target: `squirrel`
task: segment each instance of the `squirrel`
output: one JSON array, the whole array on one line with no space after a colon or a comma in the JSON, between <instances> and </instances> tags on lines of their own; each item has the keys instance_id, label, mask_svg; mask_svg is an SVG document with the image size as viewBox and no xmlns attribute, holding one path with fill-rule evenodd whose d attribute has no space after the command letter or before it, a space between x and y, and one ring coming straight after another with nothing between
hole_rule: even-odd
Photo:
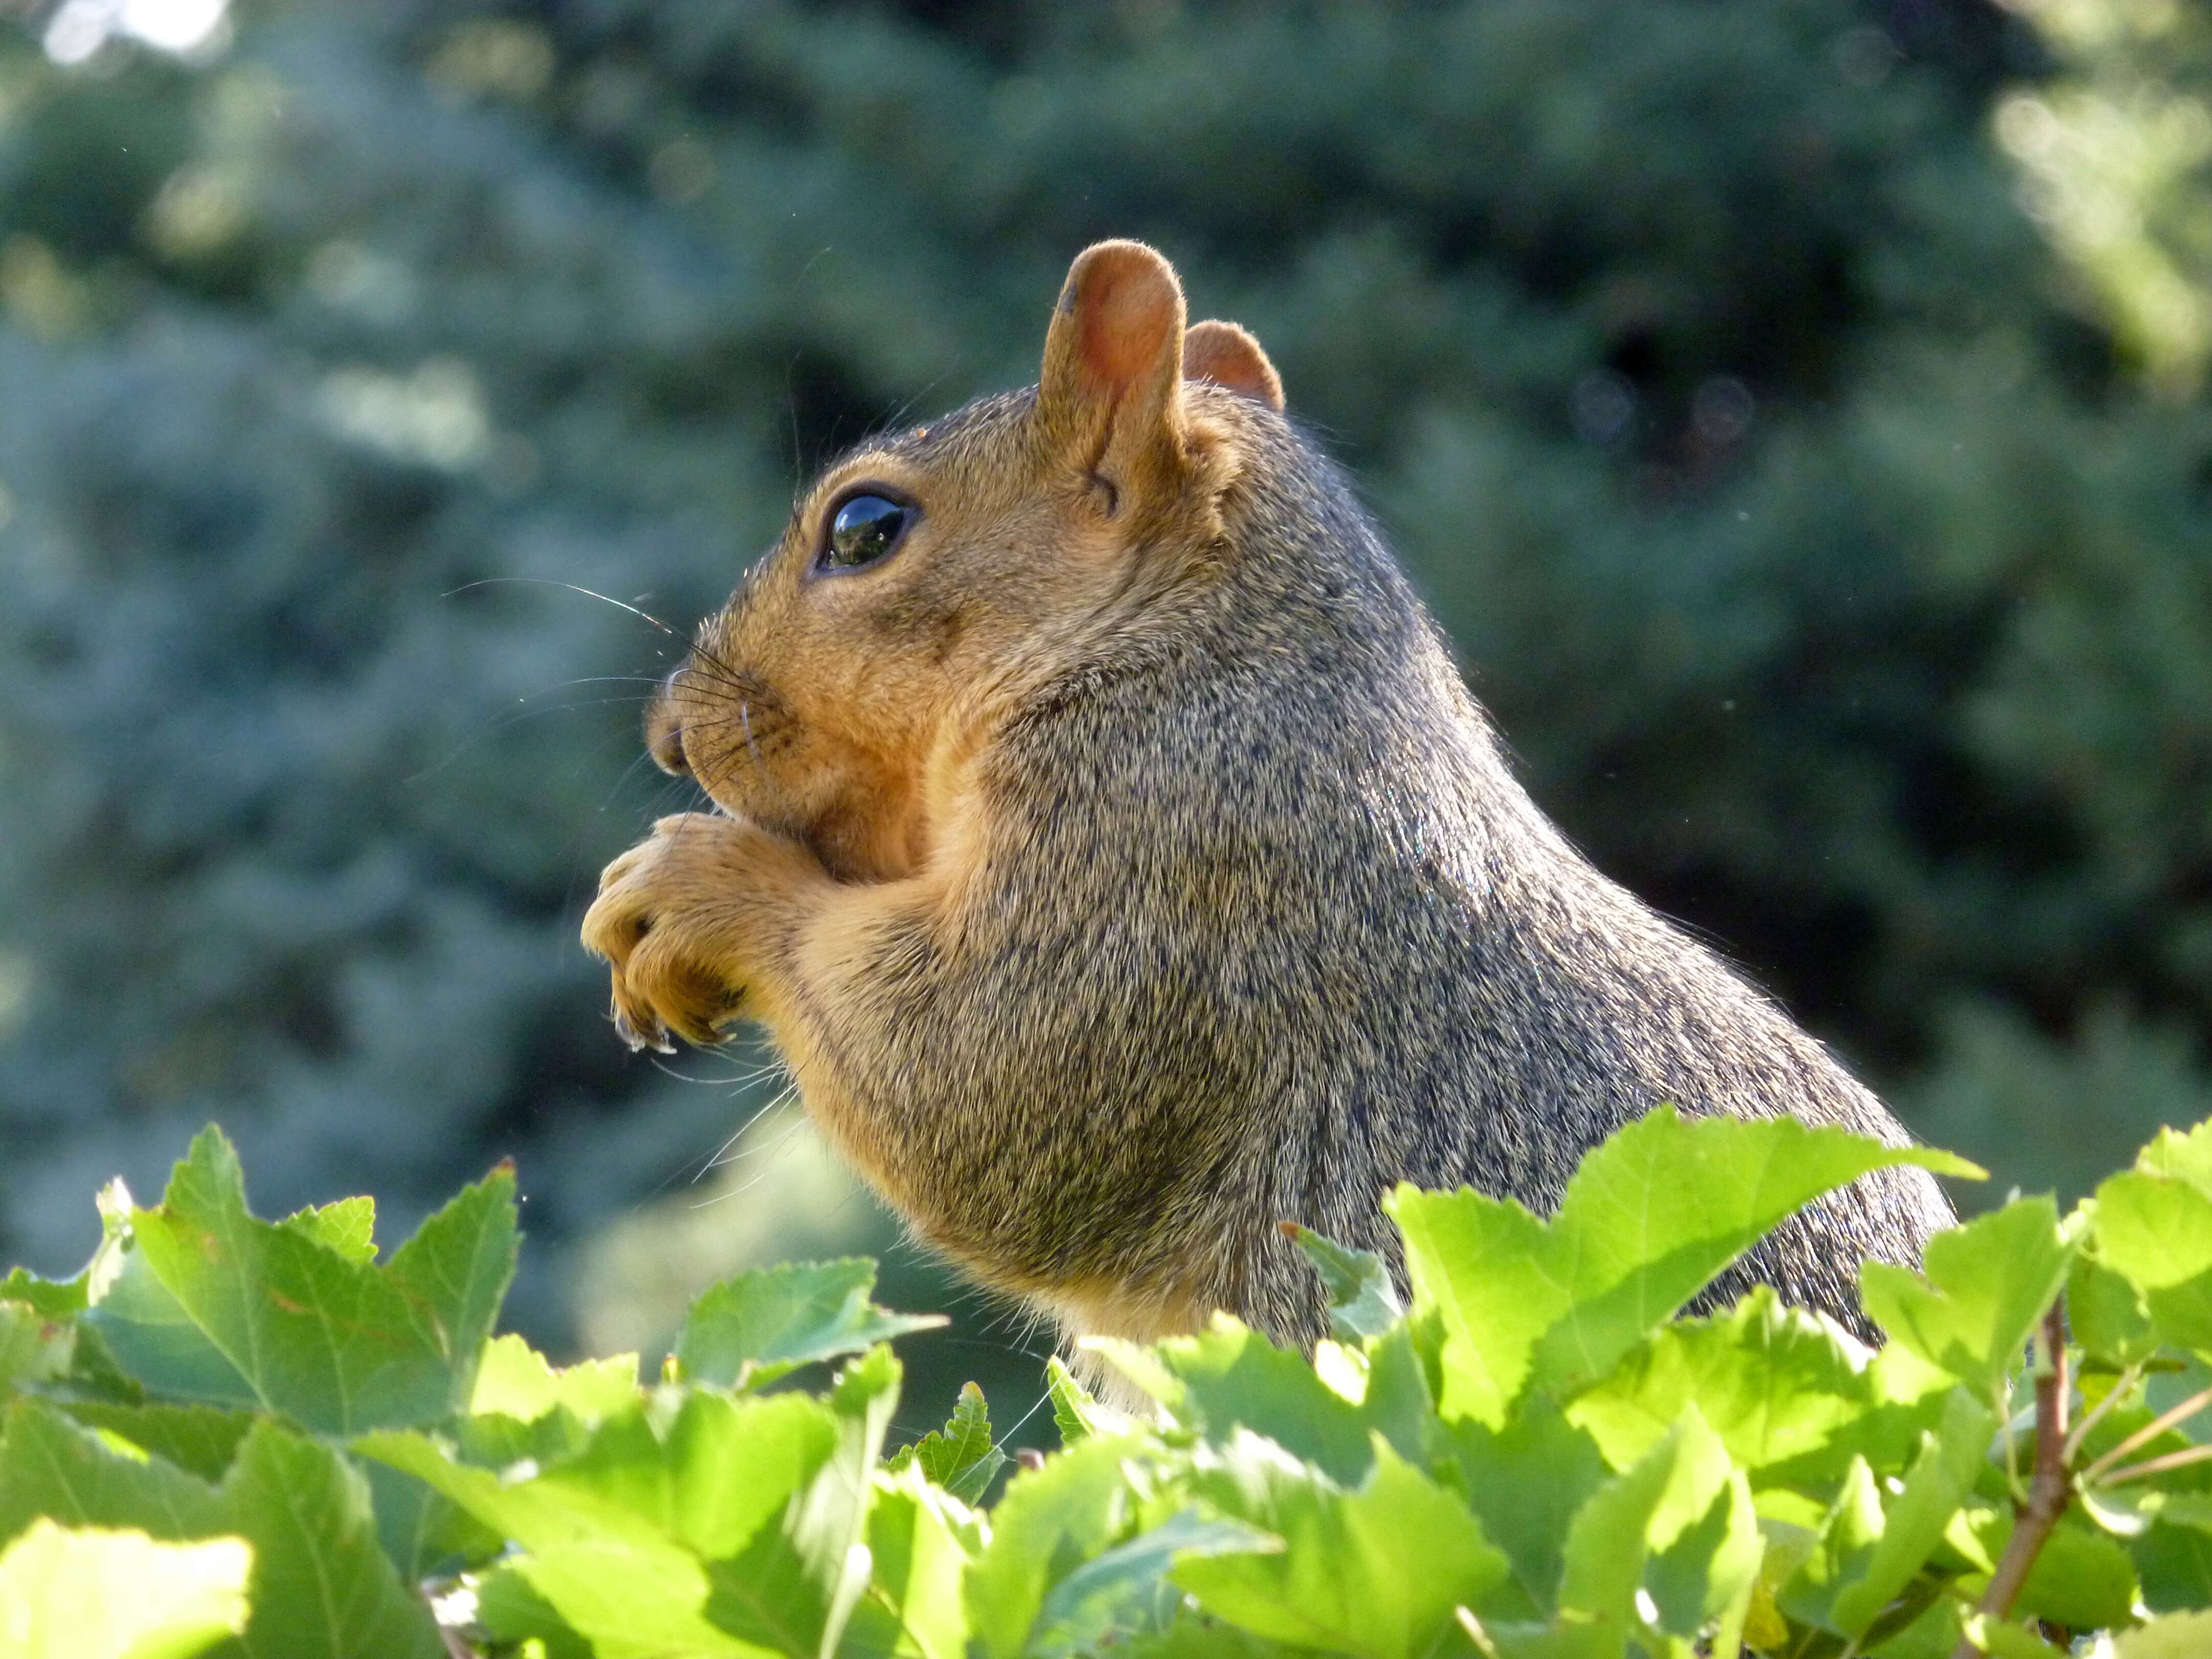
<instances>
[{"instance_id":1,"label":"squirrel","mask_svg":"<svg viewBox=\"0 0 2212 1659\"><path fill-rule=\"evenodd\" d=\"M1870 1091L1717 956L1595 869L1533 803L1431 621L1336 468L1286 418L1278 373L1245 330L1187 317L1177 276L1152 248L1113 240L1076 258L1050 319L1038 384L862 445L829 467L650 704L647 744L665 769L695 779L720 810L668 816L606 868L582 936L611 966L614 1019L632 1044L717 1043L742 1019L765 1025L814 1121L921 1237L985 1284L1083 1334L1146 1341L1195 1330L1224 1309L1283 1344L1309 1346L1328 1329L1320 1278L1278 1229L1287 1219L1405 1266L1378 1201L1395 1183L1473 1188L1550 1212L1584 1151L1660 1102L1691 1115L1793 1115L1904 1145L1906 1134ZM1761 1281L1871 1340L1855 1286L1861 1258L1911 1264L1953 1212L1926 1171L1893 1167L1864 1177L1793 1216L1705 1293L1711 1309Z\"/></svg>"}]
</instances>

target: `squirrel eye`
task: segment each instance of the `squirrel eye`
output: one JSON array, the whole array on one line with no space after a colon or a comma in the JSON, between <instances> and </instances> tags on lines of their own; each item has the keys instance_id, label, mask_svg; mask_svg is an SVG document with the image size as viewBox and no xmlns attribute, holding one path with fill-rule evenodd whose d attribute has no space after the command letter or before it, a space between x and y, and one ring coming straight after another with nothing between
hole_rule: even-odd
<instances>
[{"instance_id":1,"label":"squirrel eye","mask_svg":"<svg viewBox=\"0 0 2212 1659\"><path fill-rule=\"evenodd\" d=\"M895 549L913 514L909 507L880 495L862 493L848 500L835 513L818 563L825 569L853 568L878 562Z\"/></svg>"}]
</instances>

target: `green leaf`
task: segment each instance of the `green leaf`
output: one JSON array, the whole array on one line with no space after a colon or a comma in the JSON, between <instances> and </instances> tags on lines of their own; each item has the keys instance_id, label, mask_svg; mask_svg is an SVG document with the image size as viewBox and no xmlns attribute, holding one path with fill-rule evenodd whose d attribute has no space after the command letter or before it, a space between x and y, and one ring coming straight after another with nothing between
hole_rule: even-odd
<instances>
[{"instance_id":1,"label":"green leaf","mask_svg":"<svg viewBox=\"0 0 2212 1659\"><path fill-rule=\"evenodd\" d=\"M0 1300L0 1395L11 1389L54 1381L67 1375L74 1360L76 1328L72 1320L51 1318L25 1302Z\"/></svg>"},{"instance_id":2,"label":"green leaf","mask_svg":"<svg viewBox=\"0 0 2212 1659\"><path fill-rule=\"evenodd\" d=\"M1254 1634L1372 1659L1410 1659L1431 1654L1456 1629L1456 1608L1480 1603L1508 1575L1508 1559L1485 1536L1482 1526L1462 1503L1376 1440L1371 1475L1360 1490L1347 1492L1270 1442L1246 1432L1200 1464L1192 1487L1218 1512L1281 1540L1279 1552L1184 1559L1170 1576L1211 1614Z\"/></svg>"},{"instance_id":3,"label":"green leaf","mask_svg":"<svg viewBox=\"0 0 2212 1659\"><path fill-rule=\"evenodd\" d=\"M965 1659L969 1626L963 1603L963 1583L968 1562L981 1548L980 1526L968 1509L932 1485L918 1468L894 1474L879 1474L867 1525L872 1573L866 1597L856 1612L847 1639L848 1649L915 1656L916 1659Z\"/></svg>"},{"instance_id":4,"label":"green leaf","mask_svg":"<svg viewBox=\"0 0 2212 1659\"><path fill-rule=\"evenodd\" d=\"M1297 1459L1317 1464L1333 1480L1349 1488L1364 1480L1372 1459L1370 1434L1359 1407L1332 1389L1302 1356L1279 1348L1227 1314L1216 1314L1208 1329L1196 1336L1172 1338L1154 1346L1153 1354L1179 1384L1176 1415L1217 1445L1227 1445L1240 1427L1272 1439Z\"/></svg>"},{"instance_id":5,"label":"green leaf","mask_svg":"<svg viewBox=\"0 0 2212 1659\"><path fill-rule=\"evenodd\" d=\"M1984 1394L1990 1395L2021 1365L2029 1338L2065 1284L2079 1245L2061 1229L2054 1202L2046 1195L2015 1200L2001 1209L1936 1235L1926 1250L1924 1273L1870 1261L1862 1266L1863 1297L1868 1312L1899 1345Z\"/></svg>"},{"instance_id":6,"label":"green leaf","mask_svg":"<svg viewBox=\"0 0 2212 1659\"><path fill-rule=\"evenodd\" d=\"M2154 1523L2128 1546L2142 1587L2142 1600L2153 1612L2166 1613L2191 1608L2212 1607L2212 1532L2196 1525Z\"/></svg>"},{"instance_id":7,"label":"green leaf","mask_svg":"<svg viewBox=\"0 0 2212 1659\"><path fill-rule=\"evenodd\" d=\"M210 1407L152 1402L128 1405L107 1401L72 1400L62 1402L64 1409L78 1422L118 1437L209 1482L220 1482L255 1419L246 1413Z\"/></svg>"},{"instance_id":8,"label":"green leaf","mask_svg":"<svg viewBox=\"0 0 2212 1659\"><path fill-rule=\"evenodd\" d=\"M1146 1444L1142 1437L1092 1437L1048 1459L1041 1469L1016 1473L993 1512L990 1541L968 1572L963 1596L973 1642L986 1659L1015 1659L1024 1653L1050 1591L1081 1564L1116 1542L1131 1519L1133 1498L1123 1473L1123 1461Z\"/></svg>"},{"instance_id":9,"label":"green leaf","mask_svg":"<svg viewBox=\"0 0 2212 1659\"><path fill-rule=\"evenodd\" d=\"M2154 1160L2153 1154L2171 1135L2170 1130L2145 1153L2136 1170L2111 1177L2099 1187L2093 1206L2095 1255L2100 1265L2124 1279L2137 1291L2151 1328L2160 1340L2212 1357L2212 1195L2196 1182L2166 1170L2171 1158Z\"/></svg>"},{"instance_id":10,"label":"green leaf","mask_svg":"<svg viewBox=\"0 0 2212 1659\"><path fill-rule=\"evenodd\" d=\"M883 1439L897 1401L901 1369L889 1346L879 1344L841 1372L826 1401L840 1428L839 1445L829 1462L794 1497L779 1528L763 1529L738 1559L712 1564L709 1614L720 1626L794 1654L828 1656L836 1652L848 1621L870 1577L865 1528Z\"/></svg>"},{"instance_id":11,"label":"green leaf","mask_svg":"<svg viewBox=\"0 0 2212 1659\"><path fill-rule=\"evenodd\" d=\"M358 1466L368 1480L380 1543L405 1582L418 1583L426 1578L451 1577L471 1567L481 1567L501 1555L507 1541L499 1534L481 1525L440 1494L403 1472L372 1460L363 1460Z\"/></svg>"},{"instance_id":12,"label":"green leaf","mask_svg":"<svg viewBox=\"0 0 2212 1659\"><path fill-rule=\"evenodd\" d=\"M428 1310L453 1372L448 1408L459 1409L471 1396L476 1369L514 1274L520 1247L514 1165L504 1160L427 1218L392 1258L385 1276L408 1298Z\"/></svg>"},{"instance_id":13,"label":"green leaf","mask_svg":"<svg viewBox=\"0 0 2212 1659\"><path fill-rule=\"evenodd\" d=\"M1094 1435L1115 1436L1128 1433L1131 1425L1127 1415L1099 1404L1056 1354L1046 1360L1047 1383L1055 1422L1064 1445L1071 1446Z\"/></svg>"},{"instance_id":14,"label":"green leaf","mask_svg":"<svg viewBox=\"0 0 2212 1659\"><path fill-rule=\"evenodd\" d=\"M82 1311L87 1305L88 1273L82 1272L70 1280L54 1281L41 1279L18 1266L0 1279L0 1302L15 1302L26 1304L47 1321L66 1320Z\"/></svg>"},{"instance_id":15,"label":"green leaf","mask_svg":"<svg viewBox=\"0 0 2212 1659\"><path fill-rule=\"evenodd\" d=\"M476 1623L496 1640L518 1645L521 1659L596 1659L592 1644L573 1631L557 1612L513 1566L502 1565L474 1577L477 1601ZM534 1642L538 1645L535 1652L526 1644Z\"/></svg>"},{"instance_id":16,"label":"green leaf","mask_svg":"<svg viewBox=\"0 0 2212 1659\"><path fill-rule=\"evenodd\" d=\"M1380 1432L1402 1458L1425 1468L1437 1461L1443 1427L1437 1416L1428 1368L1416 1342L1415 1330L1410 1322L1401 1321L1380 1337L1368 1340L1367 1370L1358 1409L1361 1422L1372 1432Z\"/></svg>"},{"instance_id":17,"label":"green leaf","mask_svg":"<svg viewBox=\"0 0 2212 1659\"><path fill-rule=\"evenodd\" d=\"M998 1471L1010 1460L994 1444L986 1401L979 1386L971 1381L962 1388L953 1416L940 1431L933 1431L890 1461L893 1472L916 1464L927 1479L968 1504L979 1504Z\"/></svg>"},{"instance_id":18,"label":"green leaf","mask_svg":"<svg viewBox=\"0 0 2212 1659\"><path fill-rule=\"evenodd\" d=\"M559 1407L568 1407L586 1426L632 1405L638 1398L637 1355L624 1354L556 1369L518 1335L494 1337L484 1347L468 1403L471 1414L500 1414L529 1425Z\"/></svg>"},{"instance_id":19,"label":"green leaf","mask_svg":"<svg viewBox=\"0 0 2212 1659\"><path fill-rule=\"evenodd\" d=\"M1567 1417L1595 1436L1613 1467L1626 1468L1667 1433L1692 1402L1724 1444L1733 1462L1753 1475L1778 1466L1801 1478L1814 1471L1838 1479L1856 1447L1850 1444L1873 1402L1863 1351L1819 1316L1784 1305L1771 1287L1761 1285L1727 1313L1708 1319L1680 1322L1658 1331L1632 1352L1613 1374L1573 1402Z\"/></svg>"},{"instance_id":20,"label":"green leaf","mask_svg":"<svg viewBox=\"0 0 2212 1659\"><path fill-rule=\"evenodd\" d=\"M1601 1377L1638 1339L1668 1318L1747 1248L1808 1200L1876 1169L1909 1163L1953 1174L1979 1173L1960 1159L1926 1149L1888 1147L1836 1128L1810 1127L1791 1120L1683 1119L1662 1106L1621 1129L1582 1162L1553 1219L1541 1222L1518 1204L1473 1193L1425 1194L1402 1185L1386 1203L1405 1237L1417 1313L1435 1309L1444 1322L1443 1415L1476 1417L1495 1425L1525 1386L1541 1388L1562 1401Z\"/></svg>"},{"instance_id":21,"label":"green leaf","mask_svg":"<svg viewBox=\"0 0 2212 1659\"><path fill-rule=\"evenodd\" d=\"M567 1545L616 1540L668 1544L708 1559L735 1555L835 1456L841 1439L838 1421L821 1403L798 1394L744 1399L697 1389L685 1394L663 1435L656 1433L641 1402L602 1420L580 1453L561 1464L519 1479L458 1462L429 1438L417 1432L380 1431L354 1442L356 1451L414 1475L489 1528L538 1553Z\"/></svg>"},{"instance_id":22,"label":"green leaf","mask_svg":"<svg viewBox=\"0 0 2212 1659\"><path fill-rule=\"evenodd\" d=\"M516 1641L544 1635L544 1608L553 1607L560 1624L587 1638L594 1659L665 1659L675 1654L688 1659L781 1659L781 1650L735 1636L709 1619L704 1610L713 1589L699 1558L673 1545L610 1536L541 1548L506 1565L493 1579L497 1589L479 1601L479 1618L495 1638Z\"/></svg>"},{"instance_id":23,"label":"green leaf","mask_svg":"<svg viewBox=\"0 0 2212 1659\"><path fill-rule=\"evenodd\" d=\"M443 1659L444 1650L425 1605L402 1583L379 1543L365 1481L336 1452L264 1421L246 1433L219 1488L184 1472L158 1456L127 1455L50 1406L25 1399L10 1408L0 1446L0 1537L12 1535L41 1515L70 1525L132 1528L175 1541L235 1534L252 1546L252 1620L243 1644L250 1659L274 1659L303 1650L334 1659Z\"/></svg>"},{"instance_id":24,"label":"green leaf","mask_svg":"<svg viewBox=\"0 0 2212 1659\"><path fill-rule=\"evenodd\" d=\"M1239 1522L1204 1517L1186 1510L1084 1563L1055 1585L1047 1596L1027 1651L1035 1659L1066 1659L1097 1653L1108 1645L1164 1632L1173 1623L1184 1599L1167 1577L1177 1562L1274 1550L1279 1542L1270 1534Z\"/></svg>"},{"instance_id":25,"label":"green leaf","mask_svg":"<svg viewBox=\"0 0 2212 1659\"><path fill-rule=\"evenodd\" d=\"M2154 1355L2160 1341L2141 1294L2128 1279L2104 1266L2093 1253L2078 1255L2070 1269L2066 1296L2069 1334L2088 1357L2118 1369L2144 1361Z\"/></svg>"},{"instance_id":26,"label":"green leaf","mask_svg":"<svg viewBox=\"0 0 2212 1659\"><path fill-rule=\"evenodd\" d=\"M788 1263L744 1273L703 1291L689 1311L678 1338L674 1354L685 1380L723 1386L757 1387L809 1363L857 1352L896 1336L945 1324L943 1316L892 1314L870 1303L877 1264L866 1259L847 1259L819 1263Z\"/></svg>"},{"instance_id":27,"label":"green leaf","mask_svg":"<svg viewBox=\"0 0 2212 1659\"><path fill-rule=\"evenodd\" d=\"M500 1473L458 1462L423 1434L386 1431L361 1437L357 1451L411 1474L528 1553L510 1567L570 1626L604 1654L828 1652L866 1583L865 1530L872 1468L896 1394L897 1363L880 1346L846 1371L826 1401L794 1394L743 1397L699 1389L686 1390L662 1432L640 1398L602 1419L580 1452L554 1468Z\"/></svg>"},{"instance_id":28,"label":"green leaf","mask_svg":"<svg viewBox=\"0 0 2212 1659\"><path fill-rule=\"evenodd\" d=\"M437 1421L465 1400L484 1337L514 1263L512 1172L497 1171L434 1215L384 1270L330 1249L308 1227L267 1224L250 1216L235 1152L216 1128L200 1133L174 1172L161 1208L128 1213L106 1245L112 1269L87 1317L125 1368L160 1395L222 1405L258 1405L319 1430L347 1435L370 1427Z\"/></svg>"},{"instance_id":29,"label":"green leaf","mask_svg":"<svg viewBox=\"0 0 2212 1659\"><path fill-rule=\"evenodd\" d=\"M128 1215L112 1227L94 1261L96 1300L82 1318L79 1328L102 1344L112 1360L137 1382L172 1399L252 1409L264 1404L248 1381L161 1281L143 1251L137 1249Z\"/></svg>"},{"instance_id":30,"label":"green leaf","mask_svg":"<svg viewBox=\"0 0 2212 1659\"><path fill-rule=\"evenodd\" d=\"M2069 1515L2063 1516L2045 1540L2012 1612L2014 1619L2039 1618L2077 1630L2120 1627L2130 1622L2141 1593L2135 1565L2126 1547Z\"/></svg>"},{"instance_id":31,"label":"green leaf","mask_svg":"<svg viewBox=\"0 0 2212 1659\"><path fill-rule=\"evenodd\" d=\"M1776 1600L1781 1611L1799 1623L1833 1632L1832 1605L1841 1589L1862 1577L1881 1539L1884 1520L1879 1486L1865 1459L1854 1456L1823 1517L1814 1545L1779 1589Z\"/></svg>"},{"instance_id":32,"label":"green leaf","mask_svg":"<svg viewBox=\"0 0 2212 1659\"><path fill-rule=\"evenodd\" d=\"M226 1509L216 1486L157 1457L126 1455L47 1402L25 1397L9 1406L0 1437L0 1540L17 1535L42 1516L70 1526L143 1530L157 1538L179 1540L212 1536L228 1530Z\"/></svg>"},{"instance_id":33,"label":"green leaf","mask_svg":"<svg viewBox=\"0 0 2212 1659\"><path fill-rule=\"evenodd\" d=\"M1940 1428L1924 1439L1923 1450L1905 1478L1903 1490L1885 1507L1880 1537L1860 1570L1838 1589L1831 1607L1832 1628L1855 1638L1870 1627L1906 1587L1942 1540L1946 1528L1970 1494L1986 1464L1986 1449L1996 1425L1991 1411L1962 1388L1950 1394Z\"/></svg>"},{"instance_id":34,"label":"green leaf","mask_svg":"<svg viewBox=\"0 0 2212 1659\"><path fill-rule=\"evenodd\" d=\"M1731 1465L1723 1443L1692 1406L1668 1435L1626 1472L1599 1488L1577 1510L1568 1529L1558 1606L1567 1621L1630 1633L1649 1624L1686 1644L1711 1621L1731 1615L1740 1623L1759 1568L1762 1545L1747 1483Z\"/></svg>"},{"instance_id":35,"label":"green leaf","mask_svg":"<svg viewBox=\"0 0 2212 1659\"><path fill-rule=\"evenodd\" d=\"M447 1650L426 1605L400 1578L380 1543L366 1480L335 1451L264 1422L247 1435L222 1487L229 1527L252 1545L252 1618L244 1643L249 1659L284 1659L303 1651L330 1659L446 1659Z\"/></svg>"},{"instance_id":36,"label":"green leaf","mask_svg":"<svg viewBox=\"0 0 2212 1659\"><path fill-rule=\"evenodd\" d=\"M374 1204L371 1197L359 1196L343 1199L325 1206L307 1206L276 1224L311 1237L346 1259L358 1262L374 1261L377 1251L374 1238Z\"/></svg>"},{"instance_id":37,"label":"green leaf","mask_svg":"<svg viewBox=\"0 0 2212 1659\"><path fill-rule=\"evenodd\" d=\"M1564 1569L1563 1553L1573 1515L1612 1475L1598 1441L1547 1401L1533 1400L1498 1430L1470 1418L1449 1425L1449 1442L1468 1502L1489 1540L1504 1552L1521 1598L1517 1604L1496 1601L1484 1611L1503 1617L1533 1620L1546 1616L1556 1601ZM1648 1442L1638 1448L1637 1457L1650 1449Z\"/></svg>"},{"instance_id":38,"label":"green leaf","mask_svg":"<svg viewBox=\"0 0 2212 1659\"><path fill-rule=\"evenodd\" d=\"M1328 1298L1332 1336L1346 1343L1380 1336L1404 1318L1404 1310L1383 1258L1375 1253L1347 1248L1296 1223L1285 1222L1280 1228L1304 1253L1318 1270Z\"/></svg>"},{"instance_id":39,"label":"green leaf","mask_svg":"<svg viewBox=\"0 0 2212 1659\"><path fill-rule=\"evenodd\" d=\"M42 1518L0 1554L0 1649L11 1659L188 1659L245 1627L247 1611L246 1587L252 1552L241 1539L223 1538L185 1544L156 1541L140 1530L66 1529Z\"/></svg>"},{"instance_id":40,"label":"green leaf","mask_svg":"<svg viewBox=\"0 0 2212 1659\"><path fill-rule=\"evenodd\" d=\"M2212 1652L2212 1610L2166 1615L2117 1636L2113 1644L2113 1659L2202 1659L2202 1656Z\"/></svg>"}]
</instances>

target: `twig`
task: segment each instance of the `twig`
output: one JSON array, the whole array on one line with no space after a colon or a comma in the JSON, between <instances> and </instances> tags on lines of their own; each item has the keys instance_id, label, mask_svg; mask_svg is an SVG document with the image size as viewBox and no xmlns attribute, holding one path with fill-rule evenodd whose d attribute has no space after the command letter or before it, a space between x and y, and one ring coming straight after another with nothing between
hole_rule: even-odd
<instances>
[{"instance_id":1,"label":"twig","mask_svg":"<svg viewBox=\"0 0 2212 1659\"><path fill-rule=\"evenodd\" d=\"M2212 1444L2199 1444L2130 1465L2108 1475L2102 1484L2108 1486L2179 1468L2212 1460Z\"/></svg>"},{"instance_id":2,"label":"twig","mask_svg":"<svg viewBox=\"0 0 2212 1659\"><path fill-rule=\"evenodd\" d=\"M2063 1304L2055 1304L2044 1318L2042 1338L2048 1360L2035 1379L2036 1432L2034 1462L2027 1503L2017 1510L2014 1529L1977 1610L1989 1618L2007 1618L2041 1549L2070 1499L2072 1489L2065 1455L2067 1402L2069 1397ZM1952 1659L1982 1659L1982 1650L1971 1638L1961 1638Z\"/></svg>"},{"instance_id":3,"label":"twig","mask_svg":"<svg viewBox=\"0 0 2212 1659\"><path fill-rule=\"evenodd\" d=\"M2106 1470L2142 1445L2212 1403L2212 1389L2208 1389L2180 1402L2119 1443L2089 1465L2083 1472L2084 1483L2095 1483Z\"/></svg>"},{"instance_id":4,"label":"twig","mask_svg":"<svg viewBox=\"0 0 2212 1659\"><path fill-rule=\"evenodd\" d=\"M2069 1464L2078 1454L2087 1436L2106 1414L2130 1394L2141 1380L2142 1368L2140 1363L2130 1363L2103 1396L2075 1425L2067 1437L2065 1451Z\"/></svg>"}]
</instances>

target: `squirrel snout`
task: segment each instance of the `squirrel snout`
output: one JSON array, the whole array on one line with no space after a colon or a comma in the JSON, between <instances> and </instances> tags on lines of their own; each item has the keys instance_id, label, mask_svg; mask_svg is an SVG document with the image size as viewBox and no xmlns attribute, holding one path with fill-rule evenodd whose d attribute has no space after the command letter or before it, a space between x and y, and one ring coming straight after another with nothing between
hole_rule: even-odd
<instances>
[{"instance_id":1,"label":"squirrel snout","mask_svg":"<svg viewBox=\"0 0 2212 1659\"><path fill-rule=\"evenodd\" d=\"M678 776L690 775L690 770L683 746L683 727L678 714L678 682L684 670L679 667L668 677L649 705L646 715L645 743L653 760L664 771Z\"/></svg>"}]
</instances>

